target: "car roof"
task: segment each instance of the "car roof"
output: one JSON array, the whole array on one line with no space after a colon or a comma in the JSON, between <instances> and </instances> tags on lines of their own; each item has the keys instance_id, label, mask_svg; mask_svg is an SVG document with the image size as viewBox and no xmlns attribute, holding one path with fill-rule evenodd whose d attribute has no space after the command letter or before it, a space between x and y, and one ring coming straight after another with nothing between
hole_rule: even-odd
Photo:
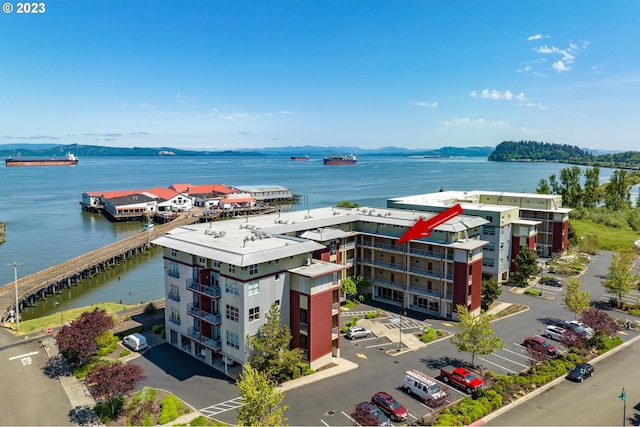
<instances>
[{"instance_id":1,"label":"car roof","mask_svg":"<svg viewBox=\"0 0 640 427\"><path fill-rule=\"evenodd\" d=\"M392 396L387 393L383 391L376 392L374 396L378 396L386 400L391 400L393 399Z\"/></svg>"},{"instance_id":2,"label":"car roof","mask_svg":"<svg viewBox=\"0 0 640 427\"><path fill-rule=\"evenodd\" d=\"M548 327L547 325L547 330L558 332L561 332L565 330L559 326L555 325L549 325Z\"/></svg>"}]
</instances>

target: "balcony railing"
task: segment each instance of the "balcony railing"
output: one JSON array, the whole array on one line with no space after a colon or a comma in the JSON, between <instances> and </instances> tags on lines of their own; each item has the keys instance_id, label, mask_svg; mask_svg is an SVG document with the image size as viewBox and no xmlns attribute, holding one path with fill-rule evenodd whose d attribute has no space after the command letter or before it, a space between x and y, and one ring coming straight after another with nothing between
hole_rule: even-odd
<instances>
[{"instance_id":1,"label":"balcony railing","mask_svg":"<svg viewBox=\"0 0 640 427\"><path fill-rule=\"evenodd\" d=\"M337 339L339 336L339 329L338 327L334 327L333 329L332 327L332 340Z\"/></svg>"},{"instance_id":2,"label":"balcony railing","mask_svg":"<svg viewBox=\"0 0 640 427\"><path fill-rule=\"evenodd\" d=\"M300 322L300 324L299 329L301 333L309 334L308 333L308 324L303 322Z\"/></svg>"},{"instance_id":3,"label":"balcony railing","mask_svg":"<svg viewBox=\"0 0 640 427\"><path fill-rule=\"evenodd\" d=\"M400 290L403 290L403 284L379 279L375 279L374 282L376 285L380 285Z\"/></svg>"},{"instance_id":4,"label":"balcony railing","mask_svg":"<svg viewBox=\"0 0 640 427\"><path fill-rule=\"evenodd\" d=\"M169 292L168 294L168 298L175 301L179 302L180 300L180 294L176 292Z\"/></svg>"},{"instance_id":5,"label":"balcony railing","mask_svg":"<svg viewBox=\"0 0 640 427\"><path fill-rule=\"evenodd\" d=\"M179 317L177 317L171 316L170 318L169 316L169 321L177 325L181 325L181 321Z\"/></svg>"},{"instance_id":6,"label":"balcony railing","mask_svg":"<svg viewBox=\"0 0 640 427\"><path fill-rule=\"evenodd\" d=\"M188 289L211 297L216 298L220 298L221 294L221 290L220 286L216 285L207 285L199 283L195 280L187 280L187 287Z\"/></svg>"},{"instance_id":7,"label":"balcony railing","mask_svg":"<svg viewBox=\"0 0 640 427\"><path fill-rule=\"evenodd\" d=\"M188 336L199 341L200 339L200 332L199 330L195 330L193 327L189 327L188 330Z\"/></svg>"},{"instance_id":8,"label":"balcony railing","mask_svg":"<svg viewBox=\"0 0 640 427\"><path fill-rule=\"evenodd\" d=\"M219 339L215 340L207 337L202 336L203 340L202 343L207 347L215 351L220 351L222 348L222 343L221 339Z\"/></svg>"},{"instance_id":9,"label":"balcony railing","mask_svg":"<svg viewBox=\"0 0 640 427\"><path fill-rule=\"evenodd\" d=\"M189 314L193 316L206 321L212 324L221 324L221 314L214 314L206 311L199 308L193 304L188 304L187 306Z\"/></svg>"},{"instance_id":10,"label":"balcony railing","mask_svg":"<svg viewBox=\"0 0 640 427\"><path fill-rule=\"evenodd\" d=\"M181 277L180 276L179 270L175 269L168 269L167 271L167 275L171 277L177 278Z\"/></svg>"}]
</instances>

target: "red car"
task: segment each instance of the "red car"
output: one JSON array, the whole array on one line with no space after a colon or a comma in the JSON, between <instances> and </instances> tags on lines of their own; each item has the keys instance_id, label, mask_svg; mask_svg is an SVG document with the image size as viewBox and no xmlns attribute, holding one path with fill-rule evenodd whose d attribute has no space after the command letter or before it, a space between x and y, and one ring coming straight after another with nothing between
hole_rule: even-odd
<instances>
[{"instance_id":1,"label":"red car","mask_svg":"<svg viewBox=\"0 0 640 427\"><path fill-rule=\"evenodd\" d=\"M555 346L551 344L542 338L536 337L525 337L523 344L526 347L541 351L542 352L546 349L547 354L550 356L554 356L557 354L557 350Z\"/></svg>"},{"instance_id":2,"label":"red car","mask_svg":"<svg viewBox=\"0 0 640 427\"><path fill-rule=\"evenodd\" d=\"M375 405L390 418L395 421L402 421L406 420L408 416L408 412L406 408L400 404L399 404L397 400L390 395L385 392L377 392L371 399L371 403Z\"/></svg>"}]
</instances>

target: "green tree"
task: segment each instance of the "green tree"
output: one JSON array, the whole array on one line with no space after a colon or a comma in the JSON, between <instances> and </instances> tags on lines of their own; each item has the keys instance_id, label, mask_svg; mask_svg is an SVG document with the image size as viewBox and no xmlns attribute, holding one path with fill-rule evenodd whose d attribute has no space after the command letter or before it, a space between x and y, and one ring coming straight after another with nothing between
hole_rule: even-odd
<instances>
[{"instance_id":1,"label":"green tree","mask_svg":"<svg viewBox=\"0 0 640 427\"><path fill-rule=\"evenodd\" d=\"M627 172L623 170L615 170L613 173L608 184L607 183L604 199L604 203L607 208L614 211L625 210L631 207L630 185L627 179Z\"/></svg>"},{"instance_id":2,"label":"green tree","mask_svg":"<svg viewBox=\"0 0 640 427\"><path fill-rule=\"evenodd\" d=\"M302 358L303 350L299 348L293 349L289 348L292 337L288 326L281 323L279 305L274 303L270 309L266 316L266 321L260 328L256 335L248 337L248 344L250 356L249 361L253 367L266 375L270 379L278 383L286 380L292 378L294 370Z\"/></svg>"},{"instance_id":3,"label":"green tree","mask_svg":"<svg viewBox=\"0 0 640 427\"><path fill-rule=\"evenodd\" d=\"M582 191L580 183L581 169L577 166L573 166L569 168L565 168L560 171L560 175L561 189L560 193L563 198L563 205L574 208L580 205L582 195Z\"/></svg>"},{"instance_id":4,"label":"green tree","mask_svg":"<svg viewBox=\"0 0 640 427\"><path fill-rule=\"evenodd\" d=\"M361 275L356 275L353 279L356 285L357 291L360 293L365 289L369 287L371 284L366 277Z\"/></svg>"},{"instance_id":5,"label":"green tree","mask_svg":"<svg viewBox=\"0 0 640 427\"><path fill-rule=\"evenodd\" d=\"M341 287L342 292L344 296L348 299L356 295L357 293L357 288L356 284L353 280L351 277L342 280Z\"/></svg>"},{"instance_id":6,"label":"green tree","mask_svg":"<svg viewBox=\"0 0 640 427\"><path fill-rule=\"evenodd\" d=\"M459 321L456 325L458 332L451 340L460 352L470 352L472 355L472 365L474 365L476 354L489 354L496 350L504 347L504 343L500 338L495 336L493 331L490 327L490 321L492 316L486 313L482 313L477 316L472 315L464 305L457 305L456 311L459 317Z\"/></svg>"},{"instance_id":7,"label":"green tree","mask_svg":"<svg viewBox=\"0 0 640 427\"><path fill-rule=\"evenodd\" d=\"M601 199L601 193L599 187L599 177L600 171L599 167L596 166L592 168L588 168L584 170L584 174L585 178L582 202L583 206L590 209L596 207L600 203Z\"/></svg>"},{"instance_id":8,"label":"green tree","mask_svg":"<svg viewBox=\"0 0 640 427\"><path fill-rule=\"evenodd\" d=\"M514 263L517 269L514 273L511 274L511 278L516 282L518 286L524 286L529 281L531 277L535 276L540 273L540 268L538 265L538 257L532 249L526 246L521 246L520 251L515 260Z\"/></svg>"},{"instance_id":9,"label":"green tree","mask_svg":"<svg viewBox=\"0 0 640 427\"><path fill-rule=\"evenodd\" d=\"M283 413L289 408L286 405L280 406L285 395L277 389L277 384L271 380L262 372L252 367L250 363L246 363L236 383L242 398L244 405L238 408L237 424L241 426L283 426L286 420Z\"/></svg>"},{"instance_id":10,"label":"green tree","mask_svg":"<svg viewBox=\"0 0 640 427\"><path fill-rule=\"evenodd\" d=\"M487 310L491 305L500 295L502 291L501 287L495 279L491 278L482 281L481 305L482 309Z\"/></svg>"},{"instance_id":11,"label":"green tree","mask_svg":"<svg viewBox=\"0 0 640 427\"><path fill-rule=\"evenodd\" d=\"M577 317L590 308L590 300L591 296L589 292L582 289L582 286L579 280L575 279L569 279L566 289L563 294L564 298L564 303L569 310Z\"/></svg>"},{"instance_id":12,"label":"green tree","mask_svg":"<svg viewBox=\"0 0 640 427\"><path fill-rule=\"evenodd\" d=\"M608 292L617 296L619 305L621 305L622 299L626 294L632 291L637 287L636 283L640 278L632 273L632 268L635 256L631 250L619 251L613 254L611 264L605 277L602 283L605 288Z\"/></svg>"},{"instance_id":13,"label":"green tree","mask_svg":"<svg viewBox=\"0 0 640 427\"><path fill-rule=\"evenodd\" d=\"M538 186L536 189L536 193L539 194L551 194L551 189L549 185L545 179L541 179L539 182Z\"/></svg>"}]
</instances>

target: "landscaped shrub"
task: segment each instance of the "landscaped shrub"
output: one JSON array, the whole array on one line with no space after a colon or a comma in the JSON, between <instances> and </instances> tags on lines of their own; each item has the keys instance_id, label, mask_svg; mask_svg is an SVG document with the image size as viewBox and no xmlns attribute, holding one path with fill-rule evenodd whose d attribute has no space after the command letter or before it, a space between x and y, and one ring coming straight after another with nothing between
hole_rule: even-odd
<instances>
[{"instance_id":1,"label":"landscaped shrub","mask_svg":"<svg viewBox=\"0 0 640 427\"><path fill-rule=\"evenodd\" d=\"M120 357L124 357L132 353L131 352L131 351L127 349L123 349L120 353Z\"/></svg>"},{"instance_id":2,"label":"landscaped shrub","mask_svg":"<svg viewBox=\"0 0 640 427\"><path fill-rule=\"evenodd\" d=\"M532 289L527 289L524 293L524 294L536 296L540 296L542 292L540 290Z\"/></svg>"},{"instance_id":3,"label":"landscaped shrub","mask_svg":"<svg viewBox=\"0 0 640 427\"><path fill-rule=\"evenodd\" d=\"M165 325L163 324L155 324L157 325L153 325L152 330L155 334L160 334L165 327Z\"/></svg>"},{"instance_id":4,"label":"landscaped shrub","mask_svg":"<svg viewBox=\"0 0 640 427\"><path fill-rule=\"evenodd\" d=\"M128 407L128 425L137 426L143 425L144 426L149 426L153 425L152 413L153 405L157 391L149 387L144 387L141 391L135 394Z\"/></svg>"},{"instance_id":5,"label":"landscaped shrub","mask_svg":"<svg viewBox=\"0 0 640 427\"><path fill-rule=\"evenodd\" d=\"M361 303L363 303L365 299L364 295L359 295L358 297L358 301Z\"/></svg>"},{"instance_id":6,"label":"landscaped shrub","mask_svg":"<svg viewBox=\"0 0 640 427\"><path fill-rule=\"evenodd\" d=\"M98 350L97 356L105 356L111 353L116 350L118 339L110 330L101 334L96 337L96 343Z\"/></svg>"},{"instance_id":7,"label":"landscaped shrub","mask_svg":"<svg viewBox=\"0 0 640 427\"><path fill-rule=\"evenodd\" d=\"M422 342L427 343L433 341L436 337L436 332L433 328L429 328L421 335L420 339Z\"/></svg>"},{"instance_id":8,"label":"landscaped shrub","mask_svg":"<svg viewBox=\"0 0 640 427\"><path fill-rule=\"evenodd\" d=\"M617 336L606 338L605 338L598 349L597 348L597 353L600 355L622 344L623 342L621 338Z\"/></svg>"},{"instance_id":9,"label":"landscaped shrub","mask_svg":"<svg viewBox=\"0 0 640 427\"><path fill-rule=\"evenodd\" d=\"M628 311L628 313L631 315L636 316L640 316L640 308L633 308Z\"/></svg>"},{"instance_id":10,"label":"landscaped shrub","mask_svg":"<svg viewBox=\"0 0 640 427\"><path fill-rule=\"evenodd\" d=\"M113 406L114 409L112 413L112 403L110 402L98 403L94 408L94 412L99 418L102 423L105 424L114 419L117 418L121 411L124 404L124 397L122 396L115 399ZM114 413L116 415L111 415Z\"/></svg>"},{"instance_id":11,"label":"landscaped shrub","mask_svg":"<svg viewBox=\"0 0 640 427\"><path fill-rule=\"evenodd\" d=\"M377 317L377 313L375 312L368 312L366 313L365 314L365 319L372 319Z\"/></svg>"},{"instance_id":12,"label":"landscaped shrub","mask_svg":"<svg viewBox=\"0 0 640 427\"><path fill-rule=\"evenodd\" d=\"M349 327L345 325L346 326L342 326L341 329L341 333L345 334L349 331L348 330Z\"/></svg>"},{"instance_id":13,"label":"landscaped shrub","mask_svg":"<svg viewBox=\"0 0 640 427\"><path fill-rule=\"evenodd\" d=\"M160 404L161 408L161 413L158 419L158 424L165 424L178 418L179 414L183 407L182 403L176 396L172 395L166 395L162 400Z\"/></svg>"}]
</instances>

